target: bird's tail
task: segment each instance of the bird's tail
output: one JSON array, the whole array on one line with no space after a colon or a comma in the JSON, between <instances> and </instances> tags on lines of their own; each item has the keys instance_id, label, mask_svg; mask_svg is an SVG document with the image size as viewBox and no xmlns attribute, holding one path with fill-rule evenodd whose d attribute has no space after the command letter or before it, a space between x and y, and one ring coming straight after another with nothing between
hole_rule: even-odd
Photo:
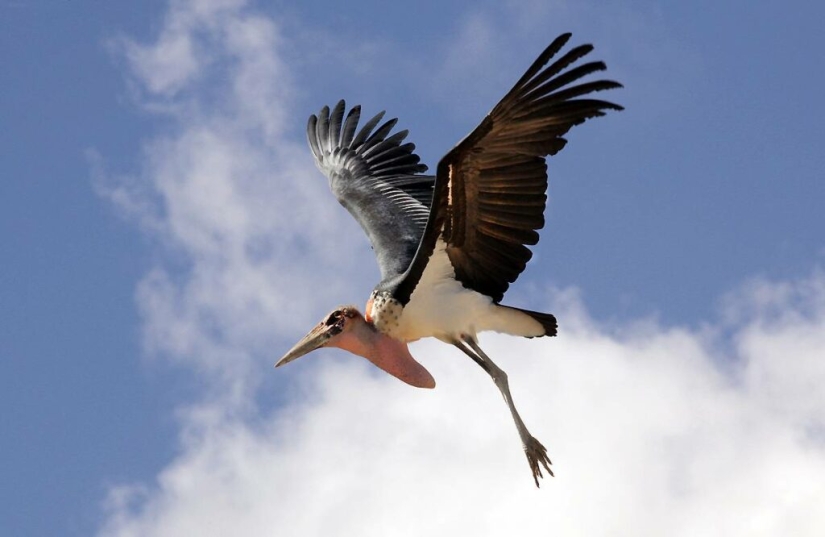
<instances>
[{"instance_id":1,"label":"bird's tail","mask_svg":"<svg viewBox=\"0 0 825 537\"><path fill-rule=\"evenodd\" d=\"M529 316L536 321L541 324L544 329L544 333L536 336L526 336L529 337L556 336L558 327L557 321L554 315L549 313L544 313L507 306L503 306L511 309L516 310Z\"/></svg>"}]
</instances>

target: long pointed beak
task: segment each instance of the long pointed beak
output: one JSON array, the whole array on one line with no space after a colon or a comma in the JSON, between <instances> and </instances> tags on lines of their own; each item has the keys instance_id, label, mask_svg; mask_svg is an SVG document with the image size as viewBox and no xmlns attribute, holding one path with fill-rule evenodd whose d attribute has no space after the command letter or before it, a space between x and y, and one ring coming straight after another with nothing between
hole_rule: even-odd
<instances>
[{"instance_id":1,"label":"long pointed beak","mask_svg":"<svg viewBox=\"0 0 825 537\"><path fill-rule=\"evenodd\" d=\"M281 358L275 365L275 367L280 367L325 345L331 338L334 334L334 326L329 326L323 323L321 323L312 330Z\"/></svg>"}]
</instances>

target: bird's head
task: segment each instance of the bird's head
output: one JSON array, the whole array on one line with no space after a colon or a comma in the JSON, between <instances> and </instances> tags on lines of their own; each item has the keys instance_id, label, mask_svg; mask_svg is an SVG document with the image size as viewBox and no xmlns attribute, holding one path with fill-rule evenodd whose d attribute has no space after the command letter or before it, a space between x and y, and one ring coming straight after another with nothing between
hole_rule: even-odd
<instances>
[{"instance_id":1,"label":"bird's head","mask_svg":"<svg viewBox=\"0 0 825 537\"><path fill-rule=\"evenodd\" d=\"M411 356L405 342L393 338L378 331L354 306L345 306L336 309L329 314L276 363L276 367L281 366L322 347L337 347L366 358L378 367L412 386L430 388L435 387L435 381L428 371Z\"/></svg>"}]
</instances>

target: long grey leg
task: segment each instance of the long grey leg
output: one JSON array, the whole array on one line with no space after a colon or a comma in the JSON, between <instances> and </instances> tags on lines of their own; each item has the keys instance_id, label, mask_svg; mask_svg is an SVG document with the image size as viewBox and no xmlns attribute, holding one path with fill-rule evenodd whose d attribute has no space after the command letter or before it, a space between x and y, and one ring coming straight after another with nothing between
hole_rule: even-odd
<instances>
[{"instance_id":1,"label":"long grey leg","mask_svg":"<svg viewBox=\"0 0 825 537\"><path fill-rule=\"evenodd\" d=\"M543 477L541 467L542 465L551 476L554 474L550 468L551 462L547 456L545 447L531 435L520 416L515 406L509 387L507 374L494 363L480 348L474 338L465 336L459 341L452 343L470 357L489 374L500 391L509 408L520 437L537 487L539 486L538 478Z\"/></svg>"}]
</instances>

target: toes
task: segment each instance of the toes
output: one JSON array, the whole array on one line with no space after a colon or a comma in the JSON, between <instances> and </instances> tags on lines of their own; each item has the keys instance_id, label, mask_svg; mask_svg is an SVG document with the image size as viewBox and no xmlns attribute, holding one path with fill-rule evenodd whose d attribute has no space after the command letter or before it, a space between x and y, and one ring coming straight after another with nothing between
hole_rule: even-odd
<instances>
[{"instance_id":1,"label":"toes","mask_svg":"<svg viewBox=\"0 0 825 537\"><path fill-rule=\"evenodd\" d=\"M533 437L525 448L525 452L537 487L540 487L539 480L543 475L541 467L543 466L550 476L554 477L554 474L550 467L551 462L547 455L544 446Z\"/></svg>"}]
</instances>

